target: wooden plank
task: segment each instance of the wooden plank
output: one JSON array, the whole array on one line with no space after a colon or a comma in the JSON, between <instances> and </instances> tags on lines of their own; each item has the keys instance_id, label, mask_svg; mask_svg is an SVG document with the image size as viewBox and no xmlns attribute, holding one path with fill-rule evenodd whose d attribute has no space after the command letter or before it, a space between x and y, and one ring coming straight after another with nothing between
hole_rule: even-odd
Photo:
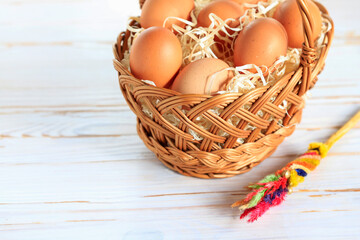
<instances>
[{"instance_id":1,"label":"wooden plank","mask_svg":"<svg viewBox=\"0 0 360 240\"><path fill-rule=\"evenodd\" d=\"M352 178L358 171L354 168L344 168L344 163L336 156L328 156L326 164L321 165L306 181L300 188L301 191L289 196L285 205L274 209L259 222L251 225L240 223L237 219L238 211L229 207L232 202L242 197L245 192L242 188L250 181L255 181L260 176L276 169L285 159L270 158L250 173L233 178L220 180L203 180L181 176L163 168L159 162L148 159L148 161L139 161L96 163L86 166L86 172L83 164L37 165L25 165L0 168L0 186L2 190L2 204L0 204L0 211L9 217L1 221L0 228L6 229L5 236L12 236L13 231L34 231L43 234L53 232L61 234L66 228L78 232L81 227L90 228L96 226L91 232L96 235L104 231L102 223L112 231L118 231L116 237L123 236L139 229L155 229L160 233L171 236L184 228L189 234L196 234L196 237L210 237L222 233L229 236L250 237L260 228L272 226L273 221L277 222L277 226L282 229L288 229L300 222L303 230L313 228L311 221L321 221L316 231L302 234L302 237L336 235L347 225L349 237L358 234L359 224L357 214L360 209L358 203L359 189L349 189L349 186L359 186L359 179ZM346 165L354 165L358 163L357 156L346 156ZM282 236L287 231L277 231L271 237ZM256 236L263 239L270 233L261 232ZM335 180L331 172L336 172L343 178ZM205 228L203 233L196 232L196 228ZM320 235L323 230L331 228L325 235ZM25 181L17 181L20 175ZM141 236L149 233L140 231ZM190 225L182 226L185 221ZM193 192L188 192L190 185ZM242 231L245 226L248 231ZM152 174L157 172L162 174Z\"/></svg>"},{"instance_id":2,"label":"wooden plank","mask_svg":"<svg viewBox=\"0 0 360 240\"><path fill-rule=\"evenodd\" d=\"M0 240L47 240L54 237L58 240L67 239L125 239L356 239L360 234L360 181L358 177L360 124L336 145L324 161L288 199L284 205L273 209L258 222L251 224L238 221L238 210L228 207L232 202L241 198L247 193L245 186L278 169L304 151L310 142L324 140L350 117L360 105L360 87L359 78L356 74L360 61L357 54L360 50L358 15L359 1L351 0L341 4L336 0L321 0L329 10L336 24L335 39L324 72L320 75L318 84L311 92L301 123L295 133L284 142L272 156L250 172L230 179L212 180L194 179L177 174L165 168L143 144L136 134L135 117L130 111L120 93L115 72L112 66L112 53L111 46L119 32L124 30L128 16L139 14L138 1L60 0L1 0L0 5L0 179Z\"/></svg>"},{"instance_id":3,"label":"wooden plank","mask_svg":"<svg viewBox=\"0 0 360 240\"><path fill-rule=\"evenodd\" d=\"M52 138L65 137L96 137L133 135L136 134L136 118L134 114L127 109L122 111L114 107L112 111L110 108L81 109L60 109L57 111L44 109L34 110L33 108L31 113L27 112L26 109L19 113L1 113L0 120L3 129L0 132L0 136L5 137L48 137Z\"/></svg>"},{"instance_id":4,"label":"wooden plank","mask_svg":"<svg viewBox=\"0 0 360 240\"><path fill-rule=\"evenodd\" d=\"M12 48L3 52L0 61L0 65L5 67L0 73L0 106L30 106L34 107L38 105L81 105L95 102L101 104L115 104L124 103L118 85L116 74L111 62L112 56L110 45L105 45L97 49L77 49L73 47L53 47L49 46ZM344 99L348 102L359 102L359 84L358 77L352 73L352 69L356 69L360 64L360 59L352 57L354 50L352 46L340 46L332 48L325 70L319 77L320 79L316 87L311 93L317 101L323 98L339 103ZM20 53L28 57L19 59ZM39 51L47 53L43 55L38 55ZM29 58L31 56L35 56L34 60ZM355 50L360 50L359 45ZM92 55L96 53L96 59Z\"/></svg>"},{"instance_id":5,"label":"wooden plank","mask_svg":"<svg viewBox=\"0 0 360 240\"><path fill-rule=\"evenodd\" d=\"M20 42L56 42L79 41L88 42L94 39L101 41L106 41L114 39L117 33L124 30L129 16L139 15L140 12L137 1L126 3L127 7L124 7L124 2L112 0L106 1L65 1L61 0L49 1L5 1L0 2L2 13L0 17L1 28L8 33L3 35L1 41L13 43ZM31 34L18 34L25 31Z\"/></svg>"},{"instance_id":6,"label":"wooden plank","mask_svg":"<svg viewBox=\"0 0 360 240\"><path fill-rule=\"evenodd\" d=\"M0 110L0 136L5 137L48 137L52 138L71 137L98 137L132 135L136 135L136 116L129 110L127 105L113 106L115 107L69 107L71 106L57 108L53 106L49 107L26 107L28 108L6 107ZM309 131L316 136L316 130L329 129L329 132L334 131L342 125L345 119L349 118L354 112L359 104L343 104L339 106L339 101L335 107L339 107L337 111L333 111L334 107L331 102L327 104L321 103L316 103L317 101L310 100L305 110L302 122L298 127L298 131L302 130ZM329 113L325 115L316 114L322 111Z\"/></svg>"},{"instance_id":7,"label":"wooden plank","mask_svg":"<svg viewBox=\"0 0 360 240\"><path fill-rule=\"evenodd\" d=\"M121 135L113 137L96 137L74 138L70 137L56 138L32 137L18 138L3 138L0 143L0 147L1 159L0 164L37 164L41 163L45 164L77 162L88 162L126 160L127 159L132 160L136 159L142 161L147 159L153 155L143 144L137 135L129 134L131 135ZM323 141L333 133L335 129L329 128L317 130L305 130L299 129L282 144L279 149L273 156L284 158L293 157L305 151L309 143L316 141ZM333 152L336 155L350 156L359 154L358 144L359 128L350 132L346 139L343 139L340 144L335 146ZM17 151L19 145L22 146L21 151Z\"/></svg>"},{"instance_id":8,"label":"wooden plank","mask_svg":"<svg viewBox=\"0 0 360 240\"><path fill-rule=\"evenodd\" d=\"M323 212L302 213L289 207L285 218L283 212L278 209L272 209L273 217L264 216L263 221L253 224L243 224L239 223L233 213L220 208L210 207L212 212L207 211L209 206L197 207L185 212L183 208L156 210L142 210L128 213L126 221L119 215L119 211L109 210L109 211L84 214L87 218L93 218L93 220L87 220L75 215L71 218L64 218L64 215L55 212L53 221L46 220L46 223L38 222L31 224L22 223L7 227L14 229L1 233L6 238L13 239L18 236L17 231L27 235L26 239L45 239L49 236L57 236L57 239L72 239L74 231L78 233L78 237L89 239L124 239L213 239L221 237L221 239L234 239L235 236L242 239L297 239L310 238L323 239L327 238L334 239L350 239L358 234L359 224L355 215L359 211L349 212L342 208L337 211L330 211L322 207L318 200L313 200L312 204L319 205ZM283 231L274 231L270 233L258 230L273 226L275 221L279 229L286 229ZM303 232L300 236L291 231L293 225L298 224L302 223L301 229ZM314 228L308 218L324 223ZM291 207L298 205L303 205L303 201L293 201ZM340 204L346 198L341 198L334 204ZM187 219L185 214L198 217ZM349 222L340 221L346 218ZM347 230L341 235L343 228ZM54 212L51 208L47 211Z\"/></svg>"},{"instance_id":9,"label":"wooden plank","mask_svg":"<svg viewBox=\"0 0 360 240\"><path fill-rule=\"evenodd\" d=\"M54 42L58 42L70 37L87 41L94 38L108 40L111 35L115 33L121 25L124 30L124 24L129 16L134 16L139 15L138 1L126 2L112 0L106 1L92 1L80 0L76 1L58 0L49 2L30 0L32 1L20 0L14 1L5 0L0 3L4 14L0 18L0 23L3 23L2 28L7 30L10 34L4 37L2 41L12 42L20 39L21 35L17 34L21 27L25 25L35 34L30 35L26 35L26 39L39 40L36 36L47 36L42 41L50 40ZM359 28L350 16L357 16L357 11L358 1L354 0L349 0L341 7L346 9L346 11L339 11L339 3L335 0L320 0L321 3L326 6L335 22L338 36L346 36L350 33ZM98 30L103 34L98 34L94 31L86 31L87 28ZM41 31L40 27L45 28L47 27L50 32ZM15 29L6 28L10 25ZM62 28L67 25L67 30ZM31 7L31 13L27 10ZM63 38L59 41L59 35ZM47 21L44 21L45 14ZM55 24L57 28L52 28ZM63 17L65 12L66 18ZM81 30L80 32L75 30Z\"/></svg>"}]
</instances>

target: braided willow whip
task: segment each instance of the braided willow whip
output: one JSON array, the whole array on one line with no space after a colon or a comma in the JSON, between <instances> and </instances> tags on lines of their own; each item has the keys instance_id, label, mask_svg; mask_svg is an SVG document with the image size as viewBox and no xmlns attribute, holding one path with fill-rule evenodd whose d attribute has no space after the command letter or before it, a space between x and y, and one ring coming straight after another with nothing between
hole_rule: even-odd
<instances>
[{"instance_id":1,"label":"braided willow whip","mask_svg":"<svg viewBox=\"0 0 360 240\"><path fill-rule=\"evenodd\" d=\"M287 194L292 192L292 188L303 182L306 176L318 166L323 158L325 158L328 152L333 145L352 128L353 128L360 119L360 110L358 113L344 125L344 126L328 139L326 143L321 143L315 142L310 144L308 151L289 163L283 168L274 174L270 174L260 181L258 183L248 186L252 191L242 200L234 203L232 207L240 206L239 208L242 212L240 219L243 219L249 215L248 222L253 222L263 215L269 208L280 204L284 201Z\"/></svg>"}]
</instances>

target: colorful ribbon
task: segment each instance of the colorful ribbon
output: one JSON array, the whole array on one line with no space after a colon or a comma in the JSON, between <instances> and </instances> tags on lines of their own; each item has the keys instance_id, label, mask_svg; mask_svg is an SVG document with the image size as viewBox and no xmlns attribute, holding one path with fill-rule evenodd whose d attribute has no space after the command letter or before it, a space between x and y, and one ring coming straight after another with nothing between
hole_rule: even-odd
<instances>
[{"instance_id":1,"label":"colorful ribbon","mask_svg":"<svg viewBox=\"0 0 360 240\"><path fill-rule=\"evenodd\" d=\"M253 222L263 215L269 209L282 203L287 195L292 192L292 188L298 186L298 184L303 182L306 176L318 166L323 158L325 158L328 152L335 142L339 140L344 135L352 128L353 128L360 119L360 110L357 114L329 139L326 143L311 143L308 149L308 151L289 163L283 168L275 173L267 176L259 182L248 187L253 190L242 200L234 203L232 207L240 206L238 207L242 212L240 219L242 219L248 216L249 217L248 222Z\"/></svg>"}]
</instances>

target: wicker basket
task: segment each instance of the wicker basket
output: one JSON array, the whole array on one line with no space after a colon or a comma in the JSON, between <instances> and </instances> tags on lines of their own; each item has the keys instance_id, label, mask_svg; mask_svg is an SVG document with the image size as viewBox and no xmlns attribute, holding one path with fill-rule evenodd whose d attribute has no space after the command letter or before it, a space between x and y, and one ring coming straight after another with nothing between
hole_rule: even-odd
<instances>
[{"instance_id":1,"label":"wicker basket","mask_svg":"<svg viewBox=\"0 0 360 240\"><path fill-rule=\"evenodd\" d=\"M224 178L247 172L273 153L284 138L292 134L296 125L300 122L304 103L303 95L316 83L317 76L323 68L324 64L333 36L333 29L326 34L325 45L319 55L314 47L311 34L311 18L304 0L298 0L298 4L301 10L305 31L303 48L300 67L296 71L285 76L273 85L257 88L246 94L230 93L215 96L201 95L182 95L168 89L153 87L135 78L120 62L123 58L123 53L128 49L127 40L130 34L129 32L121 32L113 48L115 57L114 66L117 71L121 90L130 108L137 115L137 130L140 137L148 148L155 153L159 160L167 167L184 175L202 178ZM212 127L207 131L195 124L194 120L200 115L212 123ZM175 127L164 118L163 114L170 111L180 120L179 126ZM241 119L236 127L228 123L228 119L234 115ZM142 109L142 104L146 104L152 113L152 119L145 115ZM189 128L202 136L204 140L194 140L193 136L188 133ZM325 18L332 22L325 7L317 3ZM278 106L285 100L291 105L287 112ZM186 115L178 107L186 105L191 109ZM220 116L209 110L218 107L223 110ZM227 138L218 135L219 129L229 134ZM248 124L254 126L255 130L244 130ZM243 144L237 142L238 137L245 140ZM159 100L155 107L152 103L154 99ZM249 104L252 106L247 110L242 107ZM257 114L260 110L264 113L261 118ZM283 128L277 124L279 120L283 122ZM145 2L141 0L140 5Z\"/></svg>"}]
</instances>

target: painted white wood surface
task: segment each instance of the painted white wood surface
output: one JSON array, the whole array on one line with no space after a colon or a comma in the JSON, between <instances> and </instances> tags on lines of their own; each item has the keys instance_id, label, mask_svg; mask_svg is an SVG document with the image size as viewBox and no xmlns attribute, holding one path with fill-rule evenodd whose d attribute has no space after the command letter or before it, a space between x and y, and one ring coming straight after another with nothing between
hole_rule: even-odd
<instances>
[{"instance_id":1,"label":"painted white wood surface","mask_svg":"<svg viewBox=\"0 0 360 240\"><path fill-rule=\"evenodd\" d=\"M0 0L0 240L97 239L115 240L156 239L360 239L360 124L342 139L315 172L311 174L295 193L289 196L286 203L269 211L260 221L250 224L238 220L238 210L229 208L230 204L246 195L245 186L276 170L305 150L309 141L323 141L360 107L360 78L358 74L360 63L360 18L358 12L360 5L357 0L340 1L334 0L321 0L330 12L336 24L336 36L323 73L307 104L302 121L296 132L281 145L274 155L250 172L230 179L214 180L204 180L185 177L166 169L142 143L136 134L134 114L130 111L121 95L112 65L112 54L111 45L118 33L123 29L128 17L139 13L137 1L113 0Z\"/></svg>"}]
</instances>

